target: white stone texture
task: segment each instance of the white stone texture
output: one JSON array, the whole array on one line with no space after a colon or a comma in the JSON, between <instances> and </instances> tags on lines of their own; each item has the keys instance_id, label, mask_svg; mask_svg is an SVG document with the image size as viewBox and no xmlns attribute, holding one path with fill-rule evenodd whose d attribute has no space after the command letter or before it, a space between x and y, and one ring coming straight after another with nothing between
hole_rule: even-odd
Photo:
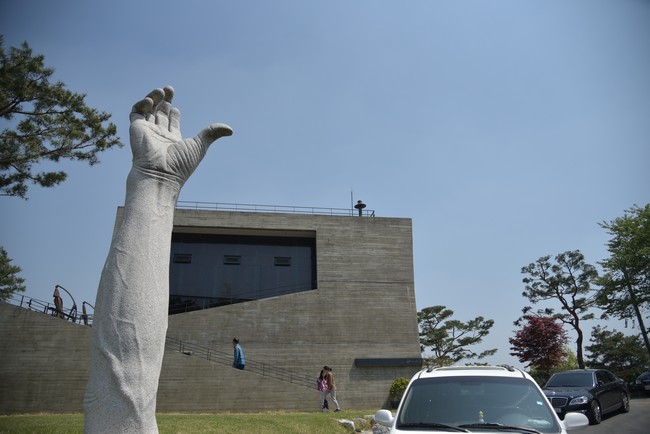
<instances>
[{"instance_id":1,"label":"white stone texture","mask_svg":"<svg viewBox=\"0 0 650 434\"><path fill-rule=\"evenodd\" d=\"M225 124L213 124L204 129L195 138L183 139L180 130L180 111L171 105L174 92L171 87L153 90L146 98L135 104L131 113L130 142L133 155L133 166L128 176L123 219L113 238L99 284L94 315L89 376L84 402L85 433L157 433L156 412L156 396L163 356L168 317L169 278L169 258L175 205L181 188L199 164L211 143L220 137L231 135L233 131Z\"/></svg>"}]
</instances>

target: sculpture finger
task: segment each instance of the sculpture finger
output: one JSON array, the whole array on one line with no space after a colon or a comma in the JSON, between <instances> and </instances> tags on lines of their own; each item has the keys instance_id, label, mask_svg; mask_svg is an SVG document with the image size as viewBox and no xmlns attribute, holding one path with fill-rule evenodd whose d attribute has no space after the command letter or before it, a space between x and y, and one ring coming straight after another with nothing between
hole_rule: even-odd
<instances>
[{"instance_id":1,"label":"sculpture finger","mask_svg":"<svg viewBox=\"0 0 650 434\"><path fill-rule=\"evenodd\" d=\"M170 110L171 112L172 107L171 103L174 95L174 89L170 86L166 86L163 90L163 96L161 100L155 109L155 123L165 130L171 131L169 120Z\"/></svg>"},{"instance_id":2,"label":"sculpture finger","mask_svg":"<svg viewBox=\"0 0 650 434\"><path fill-rule=\"evenodd\" d=\"M195 138L201 145L207 147L213 142L221 137L233 135L233 131L231 127L225 124L219 123L215 123L205 128L199 132Z\"/></svg>"},{"instance_id":3,"label":"sculpture finger","mask_svg":"<svg viewBox=\"0 0 650 434\"><path fill-rule=\"evenodd\" d=\"M130 114L130 121L132 122L138 119L146 119L147 114L151 112L154 104L152 98L147 97L134 104L132 110Z\"/></svg>"},{"instance_id":4,"label":"sculpture finger","mask_svg":"<svg viewBox=\"0 0 650 434\"><path fill-rule=\"evenodd\" d=\"M159 126L164 130L170 130L170 123L169 118L170 112L172 108L171 103L165 100L162 100L155 109L155 123Z\"/></svg>"},{"instance_id":5,"label":"sculpture finger","mask_svg":"<svg viewBox=\"0 0 650 434\"><path fill-rule=\"evenodd\" d=\"M180 110L175 107L172 107L169 116L169 131L173 134L179 138L182 138L180 127L180 119L181 115Z\"/></svg>"},{"instance_id":6,"label":"sculpture finger","mask_svg":"<svg viewBox=\"0 0 650 434\"><path fill-rule=\"evenodd\" d=\"M146 96L152 99L154 103L154 105L157 105L163 99L165 95L165 91L163 89L157 88L153 90Z\"/></svg>"},{"instance_id":7,"label":"sculpture finger","mask_svg":"<svg viewBox=\"0 0 650 434\"><path fill-rule=\"evenodd\" d=\"M174 96L175 92L172 86L167 85L163 90L164 94L164 100L170 103L171 103Z\"/></svg>"},{"instance_id":8,"label":"sculpture finger","mask_svg":"<svg viewBox=\"0 0 650 434\"><path fill-rule=\"evenodd\" d=\"M133 107L130 115L130 119L132 122L136 119L143 119L148 120L154 112L156 107L163 98L164 96L164 91L158 88L152 91L143 99L137 102Z\"/></svg>"},{"instance_id":9,"label":"sculpture finger","mask_svg":"<svg viewBox=\"0 0 650 434\"><path fill-rule=\"evenodd\" d=\"M153 105L150 111L145 116L148 121L155 121L155 114L161 101L163 100L164 96L164 89L156 88L150 92L147 97L153 100Z\"/></svg>"}]
</instances>

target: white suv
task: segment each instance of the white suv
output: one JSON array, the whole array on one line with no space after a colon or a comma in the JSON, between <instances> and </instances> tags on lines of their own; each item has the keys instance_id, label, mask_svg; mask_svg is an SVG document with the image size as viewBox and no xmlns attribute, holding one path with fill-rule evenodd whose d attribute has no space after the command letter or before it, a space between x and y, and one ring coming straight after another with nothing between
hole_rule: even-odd
<instances>
[{"instance_id":1,"label":"white suv","mask_svg":"<svg viewBox=\"0 0 650 434\"><path fill-rule=\"evenodd\" d=\"M547 433L564 434L568 431L578 430L588 426L588 420L584 415L577 413L569 413L562 422L558 417L540 388L530 375L518 369L507 366L460 366L456 367L428 368L414 375L406 390L394 418L390 410L378 410L374 419L380 424L391 428L390 433L422 432L427 433L460 432L499 433L509 432L520 433Z\"/></svg>"}]
</instances>

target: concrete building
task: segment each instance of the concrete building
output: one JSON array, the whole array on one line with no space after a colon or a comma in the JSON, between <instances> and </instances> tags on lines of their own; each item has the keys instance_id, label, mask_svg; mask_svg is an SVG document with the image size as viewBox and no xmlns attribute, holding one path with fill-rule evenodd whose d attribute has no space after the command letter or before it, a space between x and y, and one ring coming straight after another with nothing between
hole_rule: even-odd
<instances>
[{"instance_id":1,"label":"concrete building","mask_svg":"<svg viewBox=\"0 0 650 434\"><path fill-rule=\"evenodd\" d=\"M414 287L411 219L383 218L366 215L340 215L334 210L306 208L302 209L209 210L181 203L175 214L170 263L170 312L167 344L158 391L158 411L200 412L282 410L320 410L320 399L314 382L324 364L333 368L338 388L338 399L343 408L372 409L386 405L390 383L397 377L410 377L421 365ZM0 302L0 363L0 413L82 411L83 392L88 369L90 328ZM232 369L232 337L239 337L247 359L246 371ZM122 211L119 207L116 221L120 220Z\"/></svg>"}]
</instances>

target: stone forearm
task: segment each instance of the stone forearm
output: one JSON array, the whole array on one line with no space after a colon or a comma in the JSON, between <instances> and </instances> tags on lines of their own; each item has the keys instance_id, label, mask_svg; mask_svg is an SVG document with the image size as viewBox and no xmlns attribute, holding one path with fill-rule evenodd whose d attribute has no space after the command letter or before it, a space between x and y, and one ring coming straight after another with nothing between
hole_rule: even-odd
<instances>
[{"instance_id":1,"label":"stone forearm","mask_svg":"<svg viewBox=\"0 0 650 434\"><path fill-rule=\"evenodd\" d=\"M180 186L177 181L161 177L154 177L134 167L129 175L123 218L113 239L101 277L95 306L90 377L85 401L87 433L112 432L158 432L155 420L155 402L167 326L169 287L169 259L174 210Z\"/></svg>"}]
</instances>

